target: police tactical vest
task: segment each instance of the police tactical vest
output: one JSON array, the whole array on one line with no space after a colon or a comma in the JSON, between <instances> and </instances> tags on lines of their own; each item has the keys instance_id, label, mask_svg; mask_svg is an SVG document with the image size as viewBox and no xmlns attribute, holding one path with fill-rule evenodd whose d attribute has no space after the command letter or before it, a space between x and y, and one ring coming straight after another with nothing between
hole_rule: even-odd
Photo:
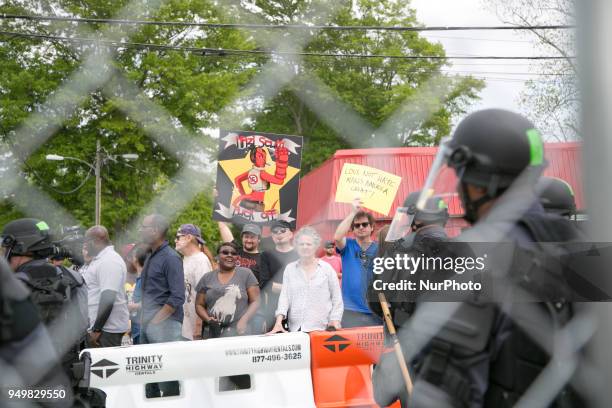
<instances>
[{"instance_id":1,"label":"police tactical vest","mask_svg":"<svg viewBox=\"0 0 612 408\"><path fill-rule=\"evenodd\" d=\"M72 272L63 267L57 268L43 260L34 260L23 265L16 270L17 274L31 291L31 299L37 308L43 323L47 326L54 322L58 325L62 325L74 332L81 333L80 337L85 336L88 327L87 310L87 291L83 278L77 273Z\"/></svg>"},{"instance_id":2,"label":"police tactical vest","mask_svg":"<svg viewBox=\"0 0 612 408\"><path fill-rule=\"evenodd\" d=\"M417 363L418 380L415 384L415 391L411 406L418 407L429 406L437 400L437 406L467 407L476 406L503 408L513 406L529 388L550 360L550 356L506 314L493 303L463 302L450 320L427 345L424 358ZM534 304L542 310L547 322L545 333L554 333L563 327L572 317L572 304L566 300L570 290L566 282L563 259L565 246L557 244L581 240L580 234L569 220L549 214L533 212L527 214L516 224L530 235L534 244L529 250L518 244L508 278L540 301L528 304L518 302L512 304L514 320L519 316L523 325L529 322ZM553 406L560 407L585 406L569 386L554 401ZM447 404L441 404L440 395L445 395Z\"/></svg>"},{"instance_id":3,"label":"police tactical vest","mask_svg":"<svg viewBox=\"0 0 612 408\"><path fill-rule=\"evenodd\" d=\"M578 241L581 237L579 232L571 222L564 218L544 213L533 213L524 216L518 224L528 231L536 243L549 243L545 245L540 245L538 250L520 257L523 263L512 268L521 274L515 281L540 299L547 300L538 304L550 319L551 334L562 328L571 318L573 314L572 304L566 300L569 296L570 290L565 278L563 257L569 255L564 253L565 249L560 245L550 243L564 243ZM550 361L550 356L527 334L514 323L510 335L499 347L499 351L491 362L488 391L485 395L485 407L513 407ZM556 399L552 406L559 407L584 406L574 391L567 386Z\"/></svg>"}]
</instances>

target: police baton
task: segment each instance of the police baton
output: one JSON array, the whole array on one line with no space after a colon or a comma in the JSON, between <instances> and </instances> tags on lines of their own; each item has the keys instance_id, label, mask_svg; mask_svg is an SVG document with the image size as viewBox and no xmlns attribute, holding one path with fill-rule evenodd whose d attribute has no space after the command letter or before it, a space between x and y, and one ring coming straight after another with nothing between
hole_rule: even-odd
<instances>
[{"instance_id":1,"label":"police baton","mask_svg":"<svg viewBox=\"0 0 612 408\"><path fill-rule=\"evenodd\" d=\"M385 322L388 330L391 336L396 357L398 361L409 397L412 393L413 386L402 350L391 316L390 310L384 293L378 293L379 299L382 309Z\"/></svg>"}]
</instances>

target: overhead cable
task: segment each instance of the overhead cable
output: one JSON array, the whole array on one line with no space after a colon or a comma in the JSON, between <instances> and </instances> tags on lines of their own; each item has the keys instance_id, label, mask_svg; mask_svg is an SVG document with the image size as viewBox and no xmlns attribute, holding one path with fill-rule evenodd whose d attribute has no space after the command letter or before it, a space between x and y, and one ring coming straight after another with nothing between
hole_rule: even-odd
<instances>
[{"instance_id":1,"label":"overhead cable","mask_svg":"<svg viewBox=\"0 0 612 408\"><path fill-rule=\"evenodd\" d=\"M159 44L116 41L90 38L68 37L41 34L5 31L0 31L0 35L14 37L44 39L80 43L98 44L116 48L132 48L152 50L164 50L188 52L204 56L213 55L219 56L232 55L254 55L277 56L299 56L345 58L378 58L394 60L420 60L424 59L435 60L447 60L451 59L472 60L564 60L568 58L576 58L573 56L568 57L556 56L456 56L426 55L402 55L368 54L325 53L313 52L292 52L273 50L255 49L249 50L213 48L189 47Z\"/></svg>"},{"instance_id":2,"label":"overhead cable","mask_svg":"<svg viewBox=\"0 0 612 408\"><path fill-rule=\"evenodd\" d=\"M435 26L429 27L415 26L348 26L326 25L292 24L260 24L238 23L221 23L174 21L136 20L120 19L88 18L65 16L45 16L10 14L2 13L0 18L7 19L19 19L35 21L61 21L81 23L93 23L127 25L144 25L222 28L268 29L275 30L324 30L361 31L461 31L504 30L562 30L575 28L575 26L567 25L502 26Z\"/></svg>"}]
</instances>

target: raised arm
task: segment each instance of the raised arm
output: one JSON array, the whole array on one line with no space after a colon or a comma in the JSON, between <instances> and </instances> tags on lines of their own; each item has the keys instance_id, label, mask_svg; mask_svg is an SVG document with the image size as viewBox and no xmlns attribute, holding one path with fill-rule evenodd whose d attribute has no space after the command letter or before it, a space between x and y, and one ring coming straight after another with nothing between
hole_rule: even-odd
<instances>
[{"instance_id":1,"label":"raised arm","mask_svg":"<svg viewBox=\"0 0 612 408\"><path fill-rule=\"evenodd\" d=\"M341 251L346 245L346 236L350 229L353 220L358 211L361 209L362 203L361 199L357 197L353 200L352 205L352 210L342 221L338 226L334 235L334 239L337 247Z\"/></svg>"},{"instance_id":2,"label":"raised arm","mask_svg":"<svg viewBox=\"0 0 612 408\"><path fill-rule=\"evenodd\" d=\"M224 221L219 221L218 223L220 235L222 242L232 242L234 239L233 235L227 223L223 222Z\"/></svg>"}]
</instances>

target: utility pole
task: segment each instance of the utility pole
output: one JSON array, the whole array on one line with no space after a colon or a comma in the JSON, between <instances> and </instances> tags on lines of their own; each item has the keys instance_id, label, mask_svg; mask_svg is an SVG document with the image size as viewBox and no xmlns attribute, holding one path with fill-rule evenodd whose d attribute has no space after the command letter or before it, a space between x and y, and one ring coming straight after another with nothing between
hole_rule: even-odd
<instances>
[{"instance_id":1,"label":"utility pole","mask_svg":"<svg viewBox=\"0 0 612 408\"><path fill-rule=\"evenodd\" d=\"M95 167L94 174L95 172L95 225L101 225L101 169L102 155L100 142L101 141L97 140L96 148Z\"/></svg>"},{"instance_id":2,"label":"utility pole","mask_svg":"<svg viewBox=\"0 0 612 408\"><path fill-rule=\"evenodd\" d=\"M72 160L76 161L86 166L90 169L86 177L88 178L92 171L95 175L95 225L101 225L101 186L102 182L101 177L101 169L104 164L107 163L109 158L111 162L116 162L118 157L127 160L134 160L138 159L138 155L134 153L128 153L124 154L112 155L102 149L99 139L96 143L96 152L94 161L91 163L78 158L67 156L63 156L55 154L47 154L45 159L55 161Z\"/></svg>"}]
</instances>

